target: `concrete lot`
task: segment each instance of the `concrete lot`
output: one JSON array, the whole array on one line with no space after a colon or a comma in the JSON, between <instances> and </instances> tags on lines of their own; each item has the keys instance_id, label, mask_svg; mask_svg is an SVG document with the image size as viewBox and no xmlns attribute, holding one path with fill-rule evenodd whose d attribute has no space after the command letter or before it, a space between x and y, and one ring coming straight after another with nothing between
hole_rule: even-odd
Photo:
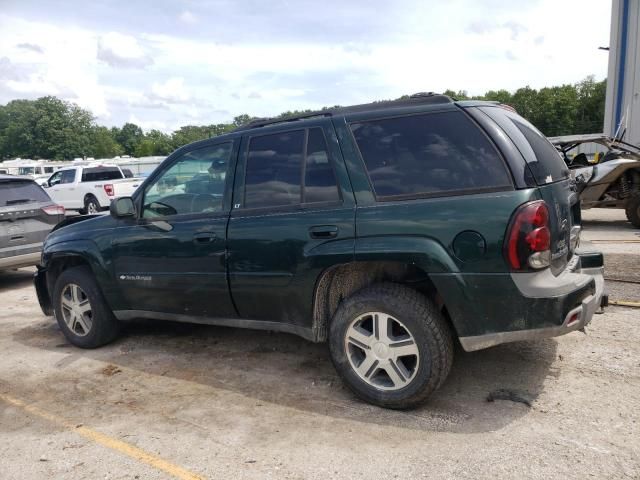
<instances>
[{"instance_id":1,"label":"concrete lot","mask_svg":"<svg viewBox=\"0 0 640 480\"><path fill-rule=\"evenodd\" d=\"M32 269L0 274L0 478L12 479L299 478L640 478L640 309L612 307L592 321L585 334L577 332L556 339L507 345L473 353L458 351L451 377L424 407L408 412L387 411L361 403L342 386L331 365L325 345L314 345L291 335L224 328L149 322L132 324L121 339L107 347L89 352L69 346L52 319L42 316L31 283ZM585 212L585 237L606 253L608 278L640 281L640 233L625 222L622 211L593 211ZM612 299L640 301L639 284L609 282ZM509 389L531 405L505 400L486 402L487 395L499 389Z\"/></svg>"}]
</instances>

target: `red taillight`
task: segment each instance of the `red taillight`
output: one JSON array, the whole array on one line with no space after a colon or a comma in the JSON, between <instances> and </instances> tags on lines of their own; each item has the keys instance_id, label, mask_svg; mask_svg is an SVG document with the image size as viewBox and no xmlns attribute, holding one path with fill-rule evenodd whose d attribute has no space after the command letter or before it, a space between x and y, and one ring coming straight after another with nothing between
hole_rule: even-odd
<instances>
[{"instance_id":1,"label":"red taillight","mask_svg":"<svg viewBox=\"0 0 640 480\"><path fill-rule=\"evenodd\" d=\"M65 209L63 206L59 205L52 205L44 207L42 209L46 214L51 215L64 215L65 213Z\"/></svg>"},{"instance_id":2,"label":"red taillight","mask_svg":"<svg viewBox=\"0 0 640 480\"><path fill-rule=\"evenodd\" d=\"M102 187L104 187L105 193L109 196L113 196L114 194L114 189L112 184L106 184Z\"/></svg>"},{"instance_id":3,"label":"red taillight","mask_svg":"<svg viewBox=\"0 0 640 480\"><path fill-rule=\"evenodd\" d=\"M505 252L509 265L516 270L520 270L528 268L540 269L549 266L550 260L551 233L549 227L549 211L544 201L539 200L522 205L516 212L511 222L506 240Z\"/></svg>"}]
</instances>

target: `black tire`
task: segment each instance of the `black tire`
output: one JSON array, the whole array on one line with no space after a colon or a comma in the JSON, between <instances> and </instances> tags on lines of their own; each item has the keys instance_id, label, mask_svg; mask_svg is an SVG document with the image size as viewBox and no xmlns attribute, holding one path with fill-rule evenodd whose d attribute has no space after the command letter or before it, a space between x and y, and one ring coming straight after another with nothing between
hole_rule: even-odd
<instances>
[{"instance_id":1,"label":"black tire","mask_svg":"<svg viewBox=\"0 0 640 480\"><path fill-rule=\"evenodd\" d=\"M361 290L342 302L332 319L329 331L329 344L332 360L337 371L344 381L356 395L368 402L385 408L402 409L414 407L422 402L433 392L443 384L450 371L453 360L453 350L454 346L451 331L442 314L431 301L419 293L402 285L389 283L382 283ZM369 312L381 312L401 322L409 334L413 336L419 355L413 378L403 387L396 390L384 390L367 383L356 371L350 362L346 344L347 332L354 321Z\"/></svg>"},{"instance_id":2,"label":"black tire","mask_svg":"<svg viewBox=\"0 0 640 480\"><path fill-rule=\"evenodd\" d=\"M102 209L98 201L95 196L91 195L87 195L84 200L84 208L79 212L82 214L93 214L101 211Z\"/></svg>"},{"instance_id":3,"label":"black tire","mask_svg":"<svg viewBox=\"0 0 640 480\"><path fill-rule=\"evenodd\" d=\"M640 195L636 195L628 199L625 206L625 212L628 219L636 228L640 228Z\"/></svg>"},{"instance_id":4,"label":"black tire","mask_svg":"<svg viewBox=\"0 0 640 480\"><path fill-rule=\"evenodd\" d=\"M70 343L80 348L96 348L109 343L118 337L120 329L119 323L106 303L90 269L84 266L78 266L63 271L57 279L55 285L52 299L56 319L61 330ZM82 293L82 299L88 301L90 308L89 317L90 325L86 319L81 322L70 322L76 326L74 330L64 321L73 317L74 312L65 306L63 312L63 292L67 301L74 299L67 297L71 289L75 289L75 286L79 287Z\"/></svg>"}]
</instances>

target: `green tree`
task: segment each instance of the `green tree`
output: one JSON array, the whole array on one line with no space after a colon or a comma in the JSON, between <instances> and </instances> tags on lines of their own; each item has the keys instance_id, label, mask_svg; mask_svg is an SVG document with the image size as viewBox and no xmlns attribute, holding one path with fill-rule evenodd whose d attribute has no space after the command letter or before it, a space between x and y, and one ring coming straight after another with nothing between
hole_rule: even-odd
<instances>
[{"instance_id":1,"label":"green tree","mask_svg":"<svg viewBox=\"0 0 640 480\"><path fill-rule=\"evenodd\" d=\"M90 156L97 158L112 158L119 155L122 155L124 151L123 147L115 140L111 130L103 126L94 126L92 130L91 137Z\"/></svg>"},{"instance_id":2,"label":"green tree","mask_svg":"<svg viewBox=\"0 0 640 480\"><path fill-rule=\"evenodd\" d=\"M136 148L135 155L137 157L161 155L168 155L173 149L172 140L170 136L158 130L152 130L146 134Z\"/></svg>"},{"instance_id":3,"label":"green tree","mask_svg":"<svg viewBox=\"0 0 640 480\"><path fill-rule=\"evenodd\" d=\"M144 135L142 130L138 125L131 123L125 123L121 129L116 129L114 137L117 142L122 146L125 154L133 156L138 145L142 140Z\"/></svg>"}]
</instances>

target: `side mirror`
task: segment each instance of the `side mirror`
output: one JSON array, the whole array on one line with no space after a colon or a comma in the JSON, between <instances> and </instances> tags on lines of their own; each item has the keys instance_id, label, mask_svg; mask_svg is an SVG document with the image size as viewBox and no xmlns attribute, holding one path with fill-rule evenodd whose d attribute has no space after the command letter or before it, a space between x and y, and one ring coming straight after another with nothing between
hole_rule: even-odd
<instances>
[{"instance_id":1,"label":"side mirror","mask_svg":"<svg viewBox=\"0 0 640 480\"><path fill-rule=\"evenodd\" d=\"M135 216L136 213L135 206L131 197L121 197L113 200L110 205L110 214L114 217L119 218L124 217Z\"/></svg>"},{"instance_id":2,"label":"side mirror","mask_svg":"<svg viewBox=\"0 0 640 480\"><path fill-rule=\"evenodd\" d=\"M48 188L50 186L48 182L49 181L45 181L41 183L41 186L44 188Z\"/></svg>"}]
</instances>

